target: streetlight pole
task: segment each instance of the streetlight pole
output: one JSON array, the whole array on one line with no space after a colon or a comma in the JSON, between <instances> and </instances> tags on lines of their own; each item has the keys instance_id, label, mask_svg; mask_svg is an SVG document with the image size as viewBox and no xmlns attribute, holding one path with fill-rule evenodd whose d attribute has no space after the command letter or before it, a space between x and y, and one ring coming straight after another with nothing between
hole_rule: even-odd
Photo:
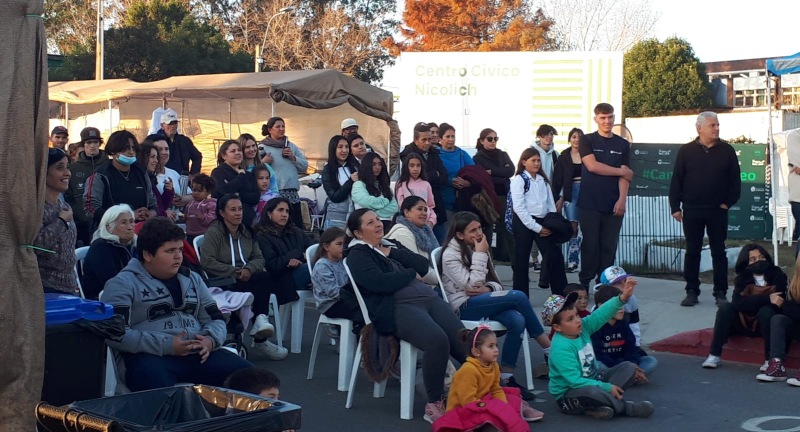
<instances>
[{"instance_id":1,"label":"streetlight pole","mask_svg":"<svg viewBox=\"0 0 800 432\"><path fill-rule=\"evenodd\" d=\"M104 80L104 21L103 17L104 13L104 9L103 0L98 0L97 13L97 24L96 47L96 57L95 80Z\"/></svg>"},{"instance_id":2,"label":"streetlight pole","mask_svg":"<svg viewBox=\"0 0 800 432\"><path fill-rule=\"evenodd\" d=\"M286 6L288 7L281 8L278 12L274 14L269 18L265 33L263 39L262 44L256 48L256 62L261 64L263 70L264 59L263 58L263 53L265 49L267 39L272 21L277 17L281 15L295 11L297 7L291 6Z\"/></svg>"}]
</instances>

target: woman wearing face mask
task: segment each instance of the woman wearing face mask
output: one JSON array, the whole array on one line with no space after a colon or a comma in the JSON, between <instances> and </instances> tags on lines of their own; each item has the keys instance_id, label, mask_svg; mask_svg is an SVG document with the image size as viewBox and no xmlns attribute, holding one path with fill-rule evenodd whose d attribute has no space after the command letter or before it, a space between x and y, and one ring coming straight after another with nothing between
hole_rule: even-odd
<instances>
[{"instance_id":1,"label":"woman wearing face mask","mask_svg":"<svg viewBox=\"0 0 800 432\"><path fill-rule=\"evenodd\" d=\"M265 270L270 274L272 282L279 286L292 287L296 290L307 290L311 280L305 257L305 251L312 243L311 239L307 236L303 230L294 226L290 216L291 210L289 201L285 198L279 196L267 202L260 220L255 228L258 243L265 261Z\"/></svg>"},{"instance_id":2,"label":"woman wearing face mask","mask_svg":"<svg viewBox=\"0 0 800 432\"><path fill-rule=\"evenodd\" d=\"M322 183L329 200L327 208L324 228L335 227L345 228L348 215L352 209L352 204L350 198L353 183L359 180L358 172L358 163L350 153L350 146L346 138L341 135L336 135L329 140L328 151L328 162L324 167L322 173Z\"/></svg>"},{"instance_id":3,"label":"woman wearing face mask","mask_svg":"<svg viewBox=\"0 0 800 432\"><path fill-rule=\"evenodd\" d=\"M760 245L752 243L743 247L735 264L734 292L730 303L726 302L718 307L715 320L713 337L708 358L701 364L705 368L715 368L720 366L722 350L730 335L735 334L751 337L763 337L765 362L761 369L762 373L767 370L770 350L770 322L773 315L780 312L787 290L787 277L780 268L776 266L770 254Z\"/></svg>"},{"instance_id":4,"label":"woman wearing face mask","mask_svg":"<svg viewBox=\"0 0 800 432\"><path fill-rule=\"evenodd\" d=\"M99 225L100 221L106 209L118 204L127 204L134 210L136 222L144 221L156 216L157 204L150 179L146 171L136 163L137 159L136 155L139 145L133 134L126 130L113 132L109 137L105 149L106 153L111 157L111 163L102 165L87 181L85 188L84 197L86 204L87 214L93 217L95 230Z\"/></svg>"},{"instance_id":5,"label":"woman wearing face mask","mask_svg":"<svg viewBox=\"0 0 800 432\"><path fill-rule=\"evenodd\" d=\"M65 152L56 148L50 148L48 152L45 201L41 227L34 243L41 281L44 288L44 292L78 294L78 288L73 271L75 264L74 246L77 238L77 232L71 207L61 200L61 196L68 188L71 175L69 167L69 158Z\"/></svg>"},{"instance_id":6,"label":"woman wearing face mask","mask_svg":"<svg viewBox=\"0 0 800 432\"><path fill-rule=\"evenodd\" d=\"M101 220L100 226L93 236L94 239L87 253L82 267L81 284L86 298L96 300L99 294L104 288L106 282L114 277L127 265L131 258L136 256L136 236L134 232L134 212L127 204L119 204L108 209Z\"/></svg>"}]
</instances>

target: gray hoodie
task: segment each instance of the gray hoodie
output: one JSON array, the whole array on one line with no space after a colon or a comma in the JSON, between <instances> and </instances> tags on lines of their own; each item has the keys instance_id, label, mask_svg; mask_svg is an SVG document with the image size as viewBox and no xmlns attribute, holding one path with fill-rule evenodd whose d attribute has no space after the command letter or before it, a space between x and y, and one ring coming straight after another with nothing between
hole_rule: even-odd
<instances>
[{"instance_id":1,"label":"gray hoodie","mask_svg":"<svg viewBox=\"0 0 800 432\"><path fill-rule=\"evenodd\" d=\"M126 324L126 332L121 342L106 341L111 348L130 353L147 353L160 356L173 355L172 338L186 330L188 334L185 339L192 339L198 334L211 338L216 349L223 345L226 335L226 327L223 316L205 284L199 275L182 267L177 276L180 283L184 303L176 309L171 295L164 283L149 274L138 259L133 258L119 274L107 282L100 300L113 306L115 313L124 316Z\"/></svg>"},{"instance_id":2,"label":"gray hoodie","mask_svg":"<svg viewBox=\"0 0 800 432\"><path fill-rule=\"evenodd\" d=\"M549 150L545 151L539 144L538 139L532 147L536 149L539 152L541 160L541 170L551 183L553 179L553 174L558 154L555 149L555 145L550 146Z\"/></svg>"}]
</instances>

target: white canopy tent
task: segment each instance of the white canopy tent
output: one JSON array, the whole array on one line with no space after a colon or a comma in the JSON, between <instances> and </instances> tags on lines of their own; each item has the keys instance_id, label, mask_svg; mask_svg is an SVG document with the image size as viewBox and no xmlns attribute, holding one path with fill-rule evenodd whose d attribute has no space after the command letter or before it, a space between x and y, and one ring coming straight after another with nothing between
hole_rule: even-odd
<instances>
[{"instance_id":1,"label":"white canopy tent","mask_svg":"<svg viewBox=\"0 0 800 432\"><path fill-rule=\"evenodd\" d=\"M394 167L400 145L400 132L393 118L393 94L333 70L300 71L181 76L148 83L137 83L127 80L110 80L101 82L51 83L51 113L57 112L63 120L52 119L51 123L67 125L71 136L76 136L83 127L91 125L100 128L104 135L119 129L131 129L140 139L147 135L153 110L160 107L172 107L182 119L181 132L190 137L204 154L203 171L208 172L215 166L215 147L220 141L238 137L242 132L261 137L261 126L270 117L276 115L286 119L288 138L304 150L312 166L321 169L327 159L327 145L330 137L341 132L340 123L344 118L355 118L359 125L359 132L378 153L389 158ZM52 103L62 104L64 108L53 110Z\"/></svg>"}]
</instances>

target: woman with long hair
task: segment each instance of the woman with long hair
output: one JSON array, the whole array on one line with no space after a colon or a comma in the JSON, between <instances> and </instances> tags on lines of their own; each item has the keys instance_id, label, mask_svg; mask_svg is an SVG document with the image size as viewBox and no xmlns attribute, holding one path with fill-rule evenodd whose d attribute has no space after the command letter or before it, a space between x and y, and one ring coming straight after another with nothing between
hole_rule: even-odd
<instances>
[{"instance_id":1,"label":"woman with long hair","mask_svg":"<svg viewBox=\"0 0 800 432\"><path fill-rule=\"evenodd\" d=\"M245 133L240 135L237 139L243 152L242 169L249 172L253 172L256 166L266 166L269 172L271 181L270 186L270 191L278 195L278 185L276 176L274 171L270 164L274 161L271 154L267 153L261 158L259 154L259 148L257 140L252 134Z\"/></svg>"},{"instance_id":2,"label":"woman with long hair","mask_svg":"<svg viewBox=\"0 0 800 432\"><path fill-rule=\"evenodd\" d=\"M451 125L447 123L442 123L439 127L438 131L441 144L439 151L440 158L447 172L448 180L442 192L443 203L441 203L447 211L451 213L455 211L456 195L456 191L471 186L470 182L458 176L459 171L466 166L476 165L471 156L462 149L455 145L455 128Z\"/></svg>"},{"instance_id":3,"label":"woman with long hair","mask_svg":"<svg viewBox=\"0 0 800 432\"><path fill-rule=\"evenodd\" d=\"M534 399L534 395L515 381L513 373L522 343L528 343L521 337L527 328L529 337L534 338L547 354L550 346L550 341L532 307L528 297L518 290L507 290L502 286L494 268L490 254L488 240L481 230L481 222L478 216L469 212L458 212L453 216L442 256L442 277L445 293L454 312L465 320L480 320L487 317L504 325L508 330L500 358L501 380L504 385L519 388L523 399L528 400Z\"/></svg>"},{"instance_id":4,"label":"woman with long hair","mask_svg":"<svg viewBox=\"0 0 800 432\"><path fill-rule=\"evenodd\" d=\"M391 227L393 218L398 209L398 205L394 195L391 190L387 168L384 159L375 152L365 154L358 172L359 180L353 184L351 195L355 209L366 208L376 212L383 223L386 233Z\"/></svg>"},{"instance_id":5,"label":"woman with long hair","mask_svg":"<svg viewBox=\"0 0 800 432\"><path fill-rule=\"evenodd\" d=\"M215 183L215 187L211 197L219 200L224 194L237 194L243 205L243 223L250 228L256 220L256 209L261 195L253 173L249 172L242 168L243 154L240 143L235 140L227 140L219 147L217 160L218 166L212 170L211 176Z\"/></svg>"},{"instance_id":6,"label":"woman with long hair","mask_svg":"<svg viewBox=\"0 0 800 432\"><path fill-rule=\"evenodd\" d=\"M164 185L162 191L157 188L158 181L157 174L160 163L158 150L151 141L146 140L140 145L138 153L137 161L140 165L147 173L151 183L151 187L157 203L157 216L165 216L174 221L178 218L175 212L171 210L173 204L175 192L173 182L168 176L164 180Z\"/></svg>"},{"instance_id":7,"label":"woman with long hair","mask_svg":"<svg viewBox=\"0 0 800 432\"><path fill-rule=\"evenodd\" d=\"M761 369L765 371L768 366L769 355L771 351L770 338L770 325L772 316L779 312L787 291L787 277L779 267L775 265L773 259L766 249L757 243L751 243L742 247L734 268L735 274L732 301L721 304L717 310L709 356L701 365L705 368L715 368L719 366L723 347L731 334L763 338L765 362Z\"/></svg>"},{"instance_id":8,"label":"woman with long hair","mask_svg":"<svg viewBox=\"0 0 800 432\"><path fill-rule=\"evenodd\" d=\"M473 159L476 165L483 167L491 177L495 192L500 202L501 208L500 214L504 215L506 211L507 197L509 191L510 179L514 174L514 163L506 152L497 148L499 136L492 128L484 128L480 133L476 144L477 152ZM506 229L503 218L499 218L496 223L494 231L497 235L495 258L504 261L509 261L514 249L514 240Z\"/></svg>"},{"instance_id":9,"label":"woman with long hair","mask_svg":"<svg viewBox=\"0 0 800 432\"><path fill-rule=\"evenodd\" d=\"M800 369L794 377L787 380L787 372L783 364L788 350L792 341L800 339L800 260L796 260L794 272L785 297L775 295L777 305L781 310L779 314L773 315L770 321L770 349L768 356L767 369L757 376L757 380L769 382L786 380L789 385L800 387Z\"/></svg>"},{"instance_id":10,"label":"woman with long hair","mask_svg":"<svg viewBox=\"0 0 800 432\"><path fill-rule=\"evenodd\" d=\"M572 224L574 233L569 242L567 272L576 272L580 262L580 244L577 201L579 196L581 179L582 163L579 151L580 140L584 133L580 128L573 128L568 135L570 147L562 151L555 164L552 186L553 192L556 199L556 209L558 213L563 209L566 217Z\"/></svg>"},{"instance_id":11,"label":"woman with long hair","mask_svg":"<svg viewBox=\"0 0 800 432\"><path fill-rule=\"evenodd\" d=\"M274 171L279 194L289 200L293 208L292 215L294 224L299 227L303 226L301 211L300 200L298 193L300 187L299 174L305 174L309 166L308 160L301 149L289 140L286 134L286 123L281 117L272 117L262 127L262 134L265 138L261 142L266 153L273 160L270 164Z\"/></svg>"},{"instance_id":12,"label":"woman with long hair","mask_svg":"<svg viewBox=\"0 0 800 432\"><path fill-rule=\"evenodd\" d=\"M428 217L427 224L432 228L437 224L437 217L435 211L436 204L431 185L427 180L427 176L425 168L425 162L419 153L410 153L403 159L401 173L400 177L395 186L395 191L397 202L402 203L406 197L417 196L423 199L428 206Z\"/></svg>"},{"instance_id":13,"label":"woman with long hair","mask_svg":"<svg viewBox=\"0 0 800 432\"><path fill-rule=\"evenodd\" d=\"M291 220L291 206L289 200L283 197L276 197L265 204L262 216L255 228L256 238L265 262L265 269L270 275L273 283L283 287L290 287L295 290L307 290L311 281L309 270L306 264L305 251L313 243L303 230L294 226Z\"/></svg>"},{"instance_id":14,"label":"woman with long hair","mask_svg":"<svg viewBox=\"0 0 800 432\"><path fill-rule=\"evenodd\" d=\"M358 170L358 162L350 155L350 146L347 139L341 135L335 135L329 140L328 149L328 162L323 168L321 176L323 188L329 199L327 206L324 229L336 226L342 228L346 226L347 217L352 209L350 196L354 182L359 181Z\"/></svg>"}]
</instances>

